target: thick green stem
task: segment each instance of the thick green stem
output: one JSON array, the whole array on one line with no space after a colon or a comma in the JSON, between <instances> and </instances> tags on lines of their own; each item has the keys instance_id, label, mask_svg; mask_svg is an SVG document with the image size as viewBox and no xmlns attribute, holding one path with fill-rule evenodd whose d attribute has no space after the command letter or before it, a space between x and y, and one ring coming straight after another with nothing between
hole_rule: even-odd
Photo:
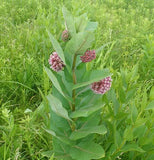
<instances>
[{"instance_id":1,"label":"thick green stem","mask_svg":"<svg viewBox=\"0 0 154 160\"><path fill-rule=\"evenodd\" d=\"M76 84L76 80L75 69L77 56L76 53L74 56L72 68L73 76L73 84ZM72 92L73 103L72 106L72 111L75 111L75 101L76 95L75 88Z\"/></svg>"}]
</instances>

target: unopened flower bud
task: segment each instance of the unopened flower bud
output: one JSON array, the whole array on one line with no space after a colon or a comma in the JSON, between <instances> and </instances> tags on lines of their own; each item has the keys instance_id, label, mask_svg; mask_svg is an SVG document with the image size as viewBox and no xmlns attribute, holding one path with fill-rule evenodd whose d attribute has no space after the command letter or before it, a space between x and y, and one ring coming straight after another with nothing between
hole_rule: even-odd
<instances>
[{"instance_id":1,"label":"unopened flower bud","mask_svg":"<svg viewBox=\"0 0 154 160\"><path fill-rule=\"evenodd\" d=\"M70 37L69 34L68 30L64 30L62 33L62 39L64 42L68 41Z\"/></svg>"}]
</instances>

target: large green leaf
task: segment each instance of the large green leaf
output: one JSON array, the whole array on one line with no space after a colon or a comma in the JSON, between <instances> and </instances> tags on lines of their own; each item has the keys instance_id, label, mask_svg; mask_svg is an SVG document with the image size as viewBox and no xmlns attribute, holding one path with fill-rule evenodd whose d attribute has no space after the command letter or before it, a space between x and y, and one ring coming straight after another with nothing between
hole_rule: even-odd
<instances>
[{"instance_id":1,"label":"large green leaf","mask_svg":"<svg viewBox=\"0 0 154 160\"><path fill-rule=\"evenodd\" d=\"M54 153L54 156L56 160L72 160L71 156L69 155L69 151L73 144L71 143L73 142L67 143L66 143L62 141L55 137L52 137L52 145ZM65 136L65 134L61 136L61 138Z\"/></svg>"},{"instance_id":2,"label":"large green leaf","mask_svg":"<svg viewBox=\"0 0 154 160\"><path fill-rule=\"evenodd\" d=\"M86 13L83 14L75 18L75 24L77 32L83 32L84 31L86 27L88 22L88 18Z\"/></svg>"},{"instance_id":3,"label":"large green leaf","mask_svg":"<svg viewBox=\"0 0 154 160\"><path fill-rule=\"evenodd\" d=\"M63 136L61 135L65 135L66 132L69 136L70 134L71 133L72 133L71 127L71 123L69 123L69 121L58 115L54 112L52 110L50 106L49 110L50 108L50 129L52 130L57 134Z\"/></svg>"},{"instance_id":4,"label":"large green leaf","mask_svg":"<svg viewBox=\"0 0 154 160\"><path fill-rule=\"evenodd\" d=\"M61 102L58 100L60 99L58 99L52 95L51 94L47 96L48 101L51 108L53 112L54 112L58 115L66 119L71 120L68 115L68 114L67 110L63 107Z\"/></svg>"},{"instance_id":5,"label":"large green leaf","mask_svg":"<svg viewBox=\"0 0 154 160\"><path fill-rule=\"evenodd\" d=\"M58 155L58 154L55 156L56 160L74 160L69 156L71 155L64 153L66 154L62 154Z\"/></svg>"},{"instance_id":6,"label":"large green leaf","mask_svg":"<svg viewBox=\"0 0 154 160\"><path fill-rule=\"evenodd\" d=\"M96 22L92 22L88 21L88 18L86 13L83 14L75 18L75 23L77 32L90 31L95 31L97 29L98 23Z\"/></svg>"},{"instance_id":7,"label":"large green leaf","mask_svg":"<svg viewBox=\"0 0 154 160\"><path fill-rule=\"evenodd\" d=\"M69 32L72 37L76 34L75 24L74 23L74 19L70 12L64 7L63 6L62 10L66 25L67 28Z\"/></svg>"},{"instance_id":8,"label":"large green leaf","mask_svg":"<svg viewBox=\"0 0 154 160\"><path fill-rule=\"evenodd\" d=\"M78 160L86 160L99 159L103 157L105 157L105 153L103 148L98 144L95 143L91 141L86 141L88 142L82 142L75 146L71 149L70 150L70 154L73 159Z\"/></svg>"},{"instance_id":9,"label":"large green leaf","mask_svg":"<svg viewBox=\"0 0 154 160\"><path fill-rule=\"evenodd\" d=\"M106 77L111 76L111 74L108 69L104 69L102 70L96 70L88 71L86 72L84 77L88 77L88 79L84 82L78 83L74 85L73 89L77 89L78 88L83 87L90 84L94 82L96 82L100 80L105 78Z\"/></svg>"},{"instance_id":10,"label":"large green leaf","mask_svg":"<svg viewBox=\"0 0 154 160\"><path fill-rule=\"evenodd\" d=\"M65 50L66 54L70 54L72 55L76 54L83 55L88 48L90 48L92 42L93 42L95 38L93 33L91 32L81 32L77 34L67 43Z\"/></svg>"},{"instance_id":11,"label":"large green leaf","mask_svg":"<svg viewBox=\"0 0 154 160\"><path fill-rule=\"evenodd\" d=\"M65 97L65 96L61 88L61 86L60 86L58 81L56 77L52 72L53 71L49 70L46 66L45 69L45 70L49 78L52 82L56 89Z\"/></svg>"},{"instance_id":12,"label":"large green leaf","mask_svg":"<svg viewBox=\"0 0 154 160\"><path fill-rule=\"evenodd\" d=\"M94 112L95 112L100 109L105 105L103 102L102 104L96 105L90 105L82 108L78 110L73 112L70 116L73 118L82 117L87 117Z\"/></svg>"},{"instance_id":13,"label":"large green leaf","mask_svg":"<svg viewBox=\"0 0 154 160\"><path fill-rule=\"evenodd\" d=\"M80 123L82 123L82 127L86 127L84 128L89 127L91 127L98 126L101 120L101 113L98 111L97 111L91 115L87 117L81 118L79 120Z\"/></svg>"},{"instance_id":14,"label":"large green leaf","mask_svg":"<svg viewBox=\"0 0 154 160\"><path fill-rule=\"evenodd\" d=\"M70 140L64 136L63 137L56 135L56 133L55 132L51 130L45 129L45 131L53 136L62 142L66 144L71 145L72 144Z\"/></svg>"},{"instance_id":15,"label":"large green leaf","mask_svg":"<svg viewBox=\"0 0 154 160\"><path fill-rule=\"evenodd\" d=\"M150 102L145 110L147 110L154 109L154 100Z\"/></svg>"},{"instance_id":16,"label":"large green leaf","mask_svg":"<svg viewBox=\"0 0 154 160\"><path fill-rule=\"evenodd\" d=\"M98 23L99 22L88 22L86 27L85 30L88 31L95 31L97 29Z\"/></svg>"},{"instance_id":17,"label":"large green leaf","mask_svg":"<svg viewBox=\"0 0 154 160\"><path fill-rule=\"evenodd\" d=\"M65 64L66 64L64 54L62 49L59 43L58 42L48 30L47 31L47 32L49 36L51 42L53 46L53 47L58 54L60 58L61 58L64 63Z\"/></svg>"},{"instance_id":18,"label":"large green leaf","mask_svg":"<svg viewBox=\"0 0 154 160\"><path fill-rule=\"evenodd\" d=\"M90 134L95 133L103 135L108 132L107 131L107 130L105 126L103 125L99 125L101 126L86 127L80 129L75 131L70 135L70 139L75 140L85 137Z\"/></svg>"},{"instance_id":19,"label":"large green leaf","mask_svg":"<svg viewBox=\"0 0 154 160\"><path fill-rule=\"evenodd\" d=\"M123 152L132 151L145 152L145 151L136 144L127 144L120 150Z\"/></svg>"}]
</instances>

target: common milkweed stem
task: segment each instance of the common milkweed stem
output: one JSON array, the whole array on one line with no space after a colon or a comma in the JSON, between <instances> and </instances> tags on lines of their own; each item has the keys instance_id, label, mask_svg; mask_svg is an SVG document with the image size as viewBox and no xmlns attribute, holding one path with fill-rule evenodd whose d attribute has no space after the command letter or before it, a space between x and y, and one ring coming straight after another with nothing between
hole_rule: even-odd
<instances>
[{"instance_id":1,"label":"common milkweed stem","mask_svg":"<svg viewBox=\"0 0 154 160\"><path fill-rule=\"evenodd\" d=\"M76 77L75 72L75 68L77 56L76 53L74 56L72 68L73 76L73 83L75 86L76 82ZM72 92L73 103L72 106L72 111L75 111L75 101L76 95L75 88Z\"/></svg>"}]
</instances>

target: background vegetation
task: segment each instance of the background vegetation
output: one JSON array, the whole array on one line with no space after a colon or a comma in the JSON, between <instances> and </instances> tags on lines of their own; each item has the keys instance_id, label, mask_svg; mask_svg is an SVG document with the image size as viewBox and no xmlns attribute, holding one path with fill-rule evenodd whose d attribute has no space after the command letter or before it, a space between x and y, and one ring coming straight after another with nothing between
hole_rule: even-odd
<instances>
[{"instance_id":1,"label":"background vegetation","mask_svg":"<svg viewBox=\"0 0 154 160\"><path fill-rule=\"evenodd\" d=\"M143 113L144 109L154 101L154 72L154 66L154 0L96 0L56 0L1 0L0 11L0 33L1 37L0 48L0 160L24 160L47 159L48 150L52 150L52 137L45 132L42 127L48 125L48 119L47 108L42 107L41 103L43 95L47 95L51 90L51 84L43 69L43 65L48 66L48 58L53 49L45 29L47 27L63 46L65 44L61 40L61 34L64 29L64 21L61 9L64 4L75 17L86 12L91 20L99 23L98 29L96 33L96 41L91 48L96 48L103 44L108 44L90 67L97 68L109 67L113 75L113 83L112 87L115 91L116 97L115 104L119 103L121 107L126 103L128 108L134 103L138 111L138 119L145 122L148 129L153 134L148 136L142 135L143 139L152 143L154 135L154 121L153 116L154 114L152 110ZM153 154L154 144L151 144L151 148L148 146L146 154L142 153L145 159L153 160L154 152ZM129 159L128 154L120 156L123 159ZM133 153L132 157L137 160L137 154ZM112 113L112 106L108 108ZM129 118L127 122L129 125Z\"/></svg>"}]
</instances>

